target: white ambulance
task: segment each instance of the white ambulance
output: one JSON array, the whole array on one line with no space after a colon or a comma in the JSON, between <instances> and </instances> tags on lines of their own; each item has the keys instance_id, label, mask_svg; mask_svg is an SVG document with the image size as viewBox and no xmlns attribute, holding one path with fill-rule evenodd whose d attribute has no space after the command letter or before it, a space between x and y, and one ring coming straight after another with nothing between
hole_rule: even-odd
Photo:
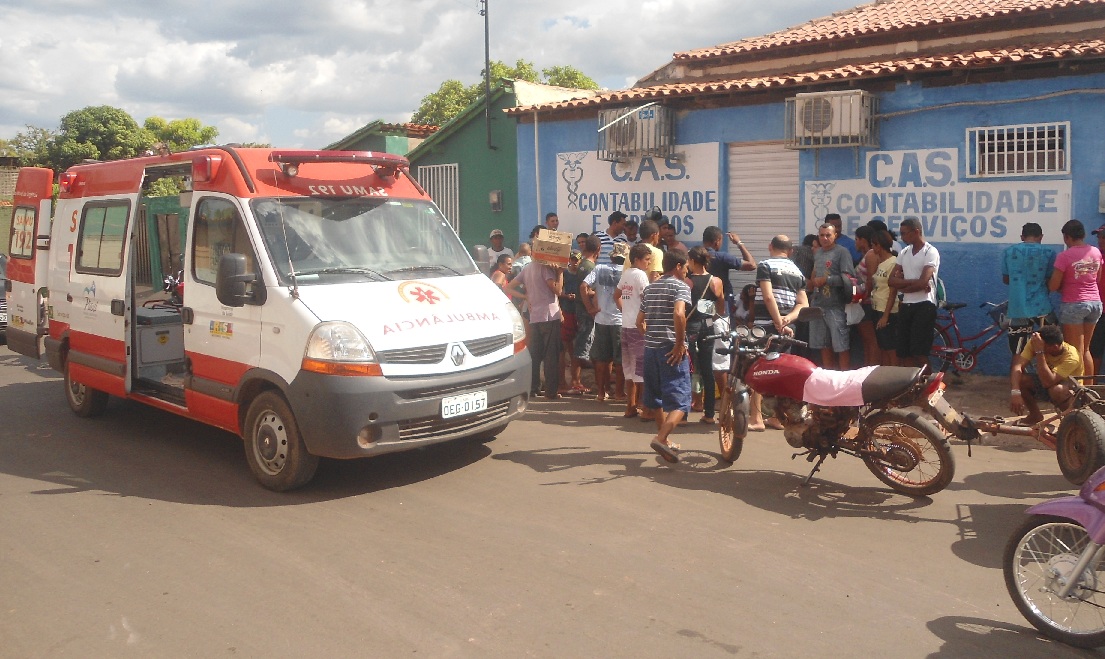
<instances>
[{"instance_id":1,"label":"white ambulance","mask_svg":"<svg viewBox=\"0 0 1105 659\"><path fill-rule=\"evenodd\" d=\"M51 215L52 171L25 167L17 180L10 238L8 346L14 351L47 361L64 375L67 402L78 416L96 416L104 411L110 395L138 401L239 434L251 469L264 487L283 491L306 484L314 475L319 457L354 458L406 450L457 438L494 435L527 409L531 372L522 319L507 298L477 268L449 224L409 173L406 159L388 154L215 147L169 155L74 166L60 176L60 195ZM161 289L164 277L183 286L167 293ZM166 187L180 195L150 196Z\"/></svg>"}]
</instances>

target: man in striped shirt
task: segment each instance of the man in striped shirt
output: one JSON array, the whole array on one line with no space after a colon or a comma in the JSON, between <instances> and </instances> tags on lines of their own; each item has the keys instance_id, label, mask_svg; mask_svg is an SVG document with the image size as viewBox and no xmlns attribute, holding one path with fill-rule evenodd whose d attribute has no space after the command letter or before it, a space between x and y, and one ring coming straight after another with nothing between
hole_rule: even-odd
<instances>
[{"instance_id":1,"label":"man in striped shirt","mask_svg":"<svg viewBox=\"0 0 1105 659\"><path fill-rule=\"evenodd\" d=\"M808 306L805 277L789 257L793 246L788 236L780 234L771 239L768 247L769 257L759 261L756 272L757 288L754 306L754 323L763 327L770 333L793 335L793 330L789 327L796 319L801 309ZM767 428L783 429L781 422L773 417L765 422L761 411L762 396L753 390L750 400L750 411L748 429L752 431L761 431Z\"/></svg>"},{"instance_id":2,"label":"man in striped shirt","mask_svg":"<svg viewBox=\"0 0 1105 659\"><path fill-rule=\"evenodd\" d=\"M608 231L598 230L592 234L599 238L601 245L601 249L598 260L595 264L612 264L610 257L615 242L626 242L624 235L624 229L628 215L620 211L614 211L608 217Z\"/></svg>"},{"instance_id":3,"label":"man in striped shirt","mask_svg":"<svg viewBox=\"0 0 1105 659\"><path fill-rule=\"evenodd\" d=\"M657 422L657 434L649 445L668 462L678 462L678 446L669 442L669 435L690 410L691 400L690 369L685 338L687 308L691 301L691 288L683 281L686 271L687 255L679 250L664 254L664 275L645 289L636 323L638 329L645 336L645 344L642 404Z\"/></svg>"},{"instance_id":4,"label":"man in striped shirt","mask_svg":"<svg viewBox=\"0 0 1105 659\"><path fill-rule=\"evenodd\" d=\"M777 235L768 243L769 258L759 261L756 273L758 288L755 298L755 324L773 327L776 332L782 334L785 328L795 321L801 308L808 306L805 277L789 257L793 245L787 235Z\"/></svg>"}]
</instances>

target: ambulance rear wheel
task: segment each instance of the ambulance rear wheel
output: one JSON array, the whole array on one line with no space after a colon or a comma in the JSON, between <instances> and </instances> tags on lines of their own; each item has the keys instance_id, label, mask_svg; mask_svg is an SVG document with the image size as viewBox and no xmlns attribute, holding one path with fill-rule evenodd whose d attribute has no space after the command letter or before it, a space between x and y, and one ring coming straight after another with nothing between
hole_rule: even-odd
<instances>
[{"instance_id":1,"label":"ambulance rear wheel","mask_svg":"<svg viewBox=\"0 0 1105 659\"><path fill-rule=\"evenodd\" d=\"M94 389L73 380L70 373L70 363L67 359L64 370L64 382L67 401L72 411L79 417L90 418L99 416L105 411L109 398L107 393Z\"/></svg>"},{"instance_id":2,"label":"ambulance rear wheel","mask_svg":"<svg viewBox=\"0 0 1105 659\"><path fill-rule=\"evenodd\" d=\"M311 480L317 469L320 459L307 451L290 408L281 395L271 391L266 391L257 396L249 406L244 431L245 454L251 470L258 481L266 488L276 491L286 491L302 486Z\"/></svg>"}]
</instances>

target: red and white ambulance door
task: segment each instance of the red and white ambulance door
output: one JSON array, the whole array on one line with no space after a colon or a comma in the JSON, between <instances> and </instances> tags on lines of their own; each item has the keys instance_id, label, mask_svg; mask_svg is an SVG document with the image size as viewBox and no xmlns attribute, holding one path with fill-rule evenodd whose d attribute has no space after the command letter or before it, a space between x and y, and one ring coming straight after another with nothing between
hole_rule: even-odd
<instances>
[{"instance_id":1,"label":"red and white ambulance door","mask_svg":"<svg viewBox=\"0 0 1105 659\"><path fill-rule=\"evenodd\" d=\"M9 321L6 337L9 348L18 353L37 358L41 357L40 339L48 329L44 302L47 284L49 238L51 225L51 203L53 183L53 170L41 168L22 168L18 177L14 197L14 205L9 242L9 261L7 272L10 289L7 293Z\"/></svg>"},{"instance_id":2,"label":"red and white ambulance door","mask_svg":"<svg viewBox=\"0 0 1105 659\"><path fill-rule=\"evenodd\" d=\"M128 249L137 200L137 194L61 200L58 206L59 221L68 225L58 227L56 250L65 248L70 254L66 277L61 275L64 267L57 258L51 283L51 334L64 332L69 338L68 368L75 381L116 396L125 396L130 389L128 346L127 300L131 299L131 281L129 266L134 250Z\"/></svg>"},{"instance_id":3,"label":"red and white ambulance door","mask_svg":"<svg viewBox=\"0 0 1105 659\"><path fill-rule=\"evenodd\" d=\"M200 420L235 432L239 429L235 394L244 374L260 364L261 306L250 304L239 307L226 307L217 300L215 285L219 259L228 252L246 255L248 272L257 272L259 251L252 244L239 200L231 195L208 192L194 202L188 233L184 294L184 342L191 369L185 392L189 412Z\"/></svg>"}]
</instances>

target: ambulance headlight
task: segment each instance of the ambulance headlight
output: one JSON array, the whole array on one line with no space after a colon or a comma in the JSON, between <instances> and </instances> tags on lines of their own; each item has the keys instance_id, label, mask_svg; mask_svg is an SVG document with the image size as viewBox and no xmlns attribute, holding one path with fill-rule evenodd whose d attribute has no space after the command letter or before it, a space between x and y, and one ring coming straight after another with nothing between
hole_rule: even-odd
<instances>
[{"instance_id":1,"label":"ambulance headlight","mask_svg":"<svg viewBox=\"0 0 1105 659\"><path fill-rule=\"evenodd\" d=\"M522 316L512 302L506 302L504 310L507 316L511 320L512 326L512 337L515 344L525 339L525 328Z\"/></svg>"},{"instance_id":2,"label":"ambulance headlight","mask_svg":"<svg viewBox=\"0 0 1105 659\"><path fill-rule=\"evenodd\" d=\"M331 375L382 375L377 358L368 341L358 329L347 322L334 321L322 323L315 327L308 339L302 366L303 370Z\"/></svg>"}]
</instances>

